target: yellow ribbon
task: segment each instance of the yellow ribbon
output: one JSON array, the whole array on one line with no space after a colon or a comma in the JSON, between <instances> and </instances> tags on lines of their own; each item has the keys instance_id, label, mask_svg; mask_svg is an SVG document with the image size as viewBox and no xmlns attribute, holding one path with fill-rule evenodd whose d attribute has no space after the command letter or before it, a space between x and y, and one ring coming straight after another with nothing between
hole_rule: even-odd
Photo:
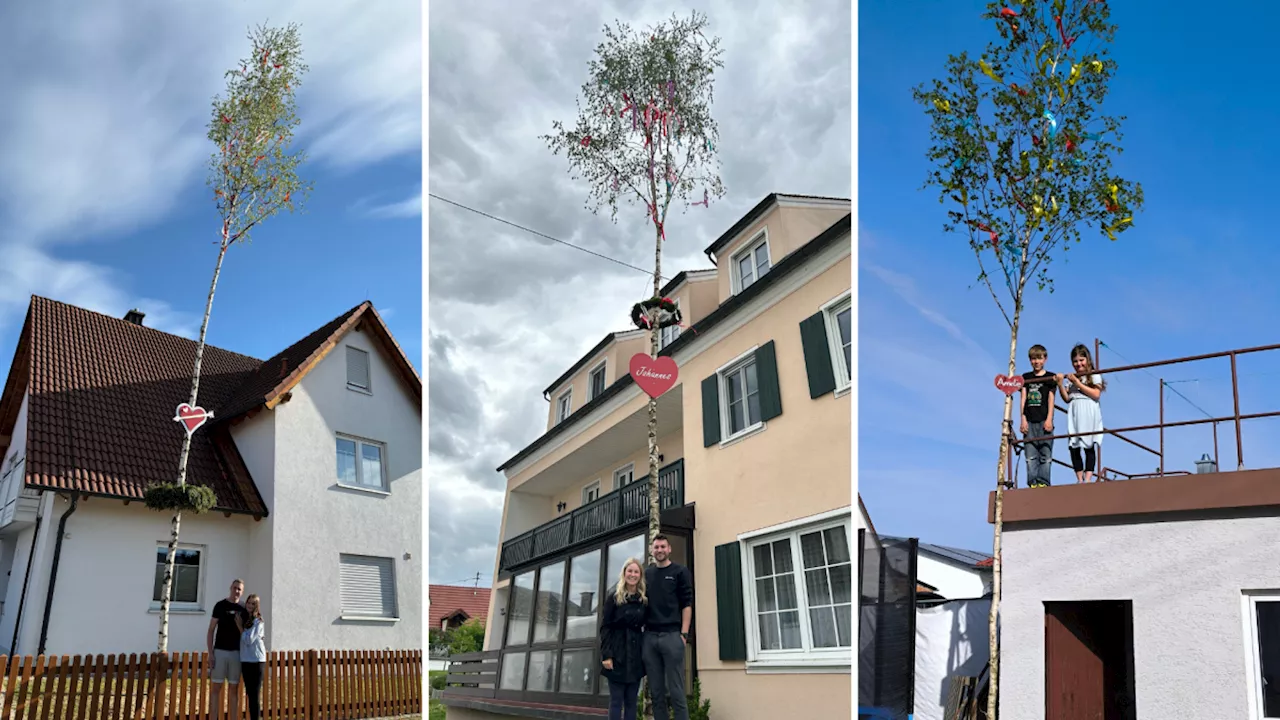
<instances>
[{"instance_id":1,"label":"yellow ribbon","mask_svg":"<svg viewBox=\"0 0 1280 720\"><path fill-rule=\"evenodd\" d=\"M1132 216L1118 221L1112 225L1104 228L1104 229L1110 240L1114 241L1117 239L1115 233L1120 230L1121 226L1128 224L1132 222Z\"/></svg>"},{"instance_id":2,"label":"yellow ribbon","mask_svg":"<svg viewBox=\"0 0 1280 720\"><path fill-rule=\"evenodd\" d=\"M950 109L949 100L936 98L933 101L934 106L942 113L949 113Z\"/></svg>"},{"instance_id":3,"label":"yellow ribbon","mask_svg":"<svg viewBox=\"0 0 1280 720\"><path fill-rule=\"evenodd\" d=\"M1073 86L1081 78L1081 66L1076 64L1072 64L1068 81L1068 85Z\"/></svg>"},{"instance_id":4,"label":"yellow ribbon","mask_svg":"<svg viewBox=\"0 0 1280 720\"><path fill-rule=\"evenodd\" d=\"M1035 59L1037 67L1042 74L1045 66L1044 59L1044 55L1050 47L1051 43L1046 41L1036 53Z\"/></svg>"},{"instance_id":5,"label":"yellow ribbon","mask_svg":"<svg viewBox=\"0 0 1280 720\"><path fill-rule=\"evenodd\" d=\"M1119 207L1118 196L1118 186L1115 184L1111 184L1109 187L1111 195L1112 205L1117 208Z\"/></svg>"},{"instance_id":6,"label":"yellow ribbon","mask_svg":"<svg viewBox=\"0 0 1280 720\"><path fill-rule=\"evenodd\" d=\"M1093 60L1090 64L1095 73L1101 73L1104 67L1102 62L1098 60Z\"/></svg>"},{"instance_id":7,"label":"yellow ribbon","mask_svg":"<svg viewBox=\"0 0 1280 720\"><path fill-rule=\"evenodd\" d=\"M1003 84L1002 80L984 60L979 60L979 66L982 72L998 84Z\"/></svg>"}]
</instances>

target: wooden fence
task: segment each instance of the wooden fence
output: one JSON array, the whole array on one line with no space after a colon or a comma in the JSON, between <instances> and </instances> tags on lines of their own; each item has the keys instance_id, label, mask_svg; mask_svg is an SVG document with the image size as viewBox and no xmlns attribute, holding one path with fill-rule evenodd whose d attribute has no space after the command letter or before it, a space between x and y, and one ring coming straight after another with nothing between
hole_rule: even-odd
<instances>
[{"instance_id":1,"label":"wooden fence","mask_svg":"<svg viewBox=\"0 0 1280 720\"><path fill-rule=\"evenodd\" d=\"M210 657L205 653L86 656L0 656L0 720L210 720L227 718L226 710L212 714L209 708ZM423 667L421 651L320 651L271 652L263 669L262 720L353 720L422 714ZM247 718L247 704L241 689L240 718ZM229 695L224 691L220 705L227 706Z\"/></svg>"}]
</instances>

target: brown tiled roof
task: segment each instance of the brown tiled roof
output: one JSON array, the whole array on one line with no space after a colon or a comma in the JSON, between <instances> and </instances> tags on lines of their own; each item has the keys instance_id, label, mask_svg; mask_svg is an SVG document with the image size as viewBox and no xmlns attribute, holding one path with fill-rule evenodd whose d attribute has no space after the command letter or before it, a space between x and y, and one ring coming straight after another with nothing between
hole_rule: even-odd
<instances>
[{"instance_id":1,"label":"brown tiled roof","mask_svg":"<svg viewBox=\"0 0 1280 720\"><path fill-rule=\"evenodd\" d=\"M45 298L33 297L0 403L0 459L7 449L24 391L30 394L27 429L26 481L28 486L139 500L150 483L174 480L182 436L181 426L172 420L175 407L188 397L196 342ZM369 302L365 301L266 362L206 344L202 364L198 404L214 413L214 420L193 436L187 481L213 488L223 511L266 515L266 508L230 435L231 421L264 406L273 407L333 347L347 330L362 322L390 354L411 392L421 401L421 380Z\"/></svg>"},{"instance_id":2,"label":"brown tiled roof","mask_svg":"<svg viewBox=\"0 0 1280 720\"><path fill-rule=\"evenodd\" d=\"M490 598L490 588L481 588L431 584L428 588L429 618L429 628L435 629L441 627L442 620L460 610L466 613L468 618L486 622Z\"/></svg>"}]
</instances>

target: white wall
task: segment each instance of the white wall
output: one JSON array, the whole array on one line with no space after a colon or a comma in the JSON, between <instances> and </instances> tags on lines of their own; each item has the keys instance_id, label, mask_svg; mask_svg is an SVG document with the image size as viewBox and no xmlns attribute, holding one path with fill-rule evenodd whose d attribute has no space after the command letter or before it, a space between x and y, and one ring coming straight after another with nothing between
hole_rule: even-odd
<instances>
[{"instance_id":1,"label":"white wall","mask_svg":"<svg viewBox=\"0 0 1280 720\"><path fill-rule=\"evenodd\" d=\"M274 545L273 540L275 504L274 499L274 482L276 451L275 419L271 412L263 412L232 427L232 437L267 508L269 514L260 521L254 523L249 527L247 567L243 577L250 592L260 595L260 605L264 618L274 618L273 587ZM267 648L273 648L275 621L266 623L265 640Z\"/></svg>"},{"instance_id":2,"label":"white wall","mask_svg":"<svg viewBox=\"0 0 1280 720\"><path fill-rule=\"evenodd\" d=\"M25 463L27 432L28 400L30 394L24 394L13 431L11 443L4 456L0 458L0 510L10 502L15 501L25 481L26 470ZM12 471L6 478L4 474L10 469L9 458L17 458L18 462L12 466Z\"/></svg>"},{"instance_id":3,"label":"white wall","mask_svg":"<svg viewBox=\"0 0 1280 720\"><path fill-rule=\"evenodd\" d=\"M423 583L422 532L421 412L389 363L367 335L353 330L294 388L291 400L274 409L276 439L273 518L273 649L335 648L402 649L421 648ZM394 558L399 623L344 621L340 619L339 553L347 553ZM335 440L337 432L386 443L384 460L392 489L387 496L337 486ZM370 351L372 395L346 389L346 344Z\"/></svg>"},{"instance_id":4,"label":"white wall","mask_svg":"<svg viewBox=\"0 0 1280 720\"><path fill-rule=\"evenodd\" d=\"M1246 675L1242 590L1280 590L1280 565L1275 556L1280 543L1280 517L1152 522L1141 524L1030 530L1006 529L1003 538L1003 561L1000 720L1033 720L1045 717L1044 601L1133 600L1135 686L1137 717L1169 720L1249 717L1250 680Z\"/></svg>"},{"instance_id":5,"label":"white wall","mask_svg":"<svg viewBox=\"0 0 1280 720\"><path fill-rule=\"evenodd\" d=\"M955 563L937 558L920 549L917 564L917 577L919 581L936 588L941 596L949 600L958 599L977 599L983 597L987 588L984 582L984 573L974 568L961 567Z\"/></svg>"},{"instance_id":6,"label":"white wall","mask_svg":"<svg viewBox=\"0 0 1280 720\"><path fill-rule=\"evenodd\" d=\"M148 510L138 501L126 506L119 500L82 498L76 512L68 518L56 584L46 654L61 654L154 652L159 624L158 607L152 607L157 545L169 541L169 515ZM245 575L248 559L248 539L252 518L213 513L184 516L180 530L180 544L202 546L201 609L196 612L171 610L168 648L171 652L204 651L212 604L226 596L231 580ZM44 560L36 565L42 582L33 577L22 622L23 630L19 650L22 654L35 654L45 604L47 584L58 520L70 504L63 497L49 504L42 532L48 539ZM20 551L16 565L26 559ZM261 590L249 584L247 592Z\"/></svg>"}]
</instances>

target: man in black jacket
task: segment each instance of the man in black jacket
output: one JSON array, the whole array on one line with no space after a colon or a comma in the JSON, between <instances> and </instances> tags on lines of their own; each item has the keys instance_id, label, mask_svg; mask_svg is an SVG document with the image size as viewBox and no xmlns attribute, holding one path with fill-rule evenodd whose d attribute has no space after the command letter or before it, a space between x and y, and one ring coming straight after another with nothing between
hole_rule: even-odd
<instances>
[{"instance_id":1,"label":"man in black jacket","mask_svg":"<svg viewBox=\"0 0 1280 720\"><path fill-rule=\"evenodd\" d=\"M687 568L670 561L671 545L665 536L658 535L653 539L651 549L655 563L646 569L647 598L646 623L643 639L643 660L651 691L655 720L685 720L689 719L685 690L685 652L692 615L693 585L691 574Z\"/></svg>"}]
</instances>

